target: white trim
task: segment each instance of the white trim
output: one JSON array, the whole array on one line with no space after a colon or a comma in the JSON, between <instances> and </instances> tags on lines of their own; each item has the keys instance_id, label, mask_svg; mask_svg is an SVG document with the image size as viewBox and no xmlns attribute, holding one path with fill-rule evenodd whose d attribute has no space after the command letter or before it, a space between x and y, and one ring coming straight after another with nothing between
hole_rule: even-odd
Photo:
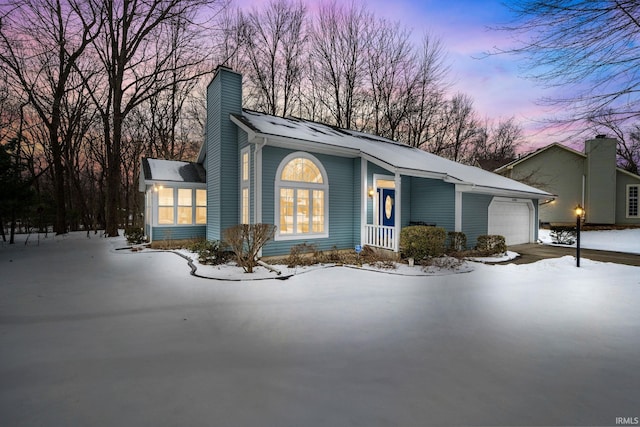
<instances>
[{"instance_id":1,"label":"white trim","mask_svg":"<svg viewBox=\"0 0 640 427\"><path fill-rule=\"evenodd\" d=\"M455 192L455 208L454 206L455 212L455 232L462 232L462 223L463 201L463 194L456 185Z\"/></svg>"},{"instance_id":2,"label":"white trim","mask_svg":"<svg viewBox=\"0 0 640 427\"><path fill-rule=\"evenodd\" d=\"M402 191L402 178L400 174L396 171L395 178L395 223L394 221L395 231L394 252L398 252L400 245L400 232L402 221L401 223L402 201L401 197Z\"/></svg>"},{"instance_id":3,"label":"white trim","mask_svg":"<svg viewBox=\"0 0 640 427\"><path fill-rule=\"evenodd\" d=\"M329 184L328 175L322 163L313 155L307 152L302 151L298 151L289 154L282 159L276 171L274 186L274 222L277 226L276 233L273 240L277 241L325 238L329 237ZM296 216L294 211L294 233L280 234L280 188L288 188L296 190L303 189L311 190L309 196L312 200L312 190L320 190L324 191L324 231L321 233L295 233L295 227L296 225L295 220ZM323 180L323 184L289 181L282 181L281 177L283 169L289 162L296 158L304 158L313 162L320 172ZM310 217L312 216L312 212L310 212Z\"/></svg>"},{"instance_id":4,"label":"white trim","mask_svg":"<svg viewBox=\"0 0 640 427\"><path fill-rule=\"evenodd\" d=\"M243 194L245 188L248 192L247 203L248 203L247 210L247 215L248 217L246 223L250 224L251 222L251 162L252 158L251 153L250 146L247 146L240 151L240 160L239 187L240 191L239 198L239 214L238 223L241 224L245 223L243 220L244 205L243 204ZM247 162L247 179L245 180L243 175L244 173L244 157L245 153L248 157Z\"/></svg>"},{"instance_id":5,"label":"white trim","mask_svg":"<svg viewBox=\"0 0 640 427\"><path fill-rule=\"evenodd\" d=\"M368 184L367 180L368 174L368 164L367 160L361 157L361 178L361 198L360 196L361 204L361 224L360 241L361 245L365 245L365 238L367 221L368 211Z\"/></svg>"},{"instance_id":6,"label":"white trim","mask_svg":"<svg viewBox=\"0 0 640 427\"><path fill-rule=\"evenodd\" d=\"M394 181L394 185L393 189L396 190L395 175L373 174L373 205L374 213L373 217L374 225L382 225L380 222L380 212L382 208L380 204L380 200L378 198L378 190L379 188L377 184L378 180ZM395 206L397 206L397 194L396 196L396 200L394 200ZM379 187L382 188L390 188L388 187Z\"/></svg>"},{"instance_id":7,"label":"white trim","mask_svg":"<svg viewBox=\"0 0 640 427\"><path fill-rule=\"evenodd\" d=\"M635 219L640 218L640 188L640 184L627 184L626 186L625 209L625 217L628 219ZM637 200L637 215L633 216L629 214L630 189L632 187L636 187L638 192L637 197L639 200Z\"/></svg>"},{"instance_id":8,"label":"white trim","mask_svg":"<svg viewBox=\"0 0 640 427\"><path fill-rule=\"evenodd\" d=\"M262 223L262 194L263 190L262 185L263 152L262 150L268 140L264 137L264 141L255 145L254 158L254 195L255 223Z\"/></svg>"}]
</instances>

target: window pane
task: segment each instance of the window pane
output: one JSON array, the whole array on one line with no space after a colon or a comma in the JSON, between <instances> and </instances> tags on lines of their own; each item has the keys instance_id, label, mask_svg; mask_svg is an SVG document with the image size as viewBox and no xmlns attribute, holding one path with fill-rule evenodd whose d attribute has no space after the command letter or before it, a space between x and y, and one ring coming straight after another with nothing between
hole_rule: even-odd
<instances>
[{"instance_id":1,"label":"window pane","mask_svg":"<svg viewBox=\"0 0 640 427\"><path fill-rule=\"evenodd\" d=\"M207 203L206 190L202 189L197 189L196 192L196 205L199 206L207 206Z\"/></svg>"},{"instance_id":2,"label":"window pane","mask_svg":"<svg viewBox=\"0 0 640 427\"><path fill-rule=\"evenodd\" d=\"M629 186L628 189L628 217L635 217L639 214L638 210L639 200L639 186Z\"/></svg>"},{"instance_id":3,"label":"window pane","mask_svg":"<svg viewBox=\"0 0 640 427\"><path fill-rule=\"evenodd\" d=\"M315 233L324 232L324 225L325 221L324 217L325 213L324 206L324 191L320 190L313 190L313 210L312 227L312 231Z\"/></svg>"},{"instance_id":4,"label":"window pane","mask_svg":"<svg viewBox=\"0 0 640 427\"><path fill-rule=\"evenodd\" d=\"M242 155L242 180L244 181L248 181L249 179L249 152L243 152Z\"/></svg>"},{"instance_id":5,"label":"window pane","mask_svg":"<svg viewBox=\"0 0 640 427\"><path fill-rule=\"evenodd\" d=\"M173 224L174 222L174 208L172 207L159 207L158 210L158 224Z\"/></svg>"},{"instance_id":6,"label":"window pane","mask_svg":"<svg viewBox=\"0 0 640 427\"><path fill-rule=\"evenodd\" d=\"M319 169L310 159L302 158L295 158L288 162L284 168L281 175L281 180L288 181L293 181L315 183L323 183L322 175Z\"/></svg>"},{"instance_id":7,"label":"window pane","mask_svg":"<svg viewBox=\"0 0 640 427\"><path fill-rule=\"evenodd\" d=\"M158 191L158 201L159 205L164 206L173 206L174 202L173 201L173 188L160 188Z\"/></svg>"},{"instance_id":8,"label":"window pane","mask_svg":"<svg viewBox=\"0 0 640 427\"><path fill-rule=\"evenodd\" d=\"M296 233L309 233L309 207L310 203L309 196L309 190L303 189L298 189L297 192L296 209L297 207L296 216Z\"/></svg>"},{"instance_id":9,"label":"window pane","mask_svg":"<svg viewBox=\"0 0 640 427\"><path fill-rule=\"evenodd\" d=\"M206 224L206 207L197 207L196 210L196 224Z\"/></svg>"},{"instance_id":10,"label":"window pane","mask_svg":"<svg viewBox=\"0 0 640 427\"><path fill-rule=\"evenodd\" d=\"M250 220L249 219L249 189L247 188L242 188L241 209L241 217L242 215L241 222L243 224L249 224Z\"/></svg>"},{"instance_id":11,"label":"window pane","mask_svg":"<svg viewBox=\"0 0 640 427\"><path fill-rule=\"evenodd\" d=\"M294 190L282 188L280 191L280 234L289 234L293 233L293 217L294 195Z\"/></svg>"},{"instance_id":12,"label":"window pane","mask_svg":"<svg viewBox=\"0 0 640 427\"><path fill-rule=\"evenodd\" d=\"M192 190L190 189L178 189L178 205L181 206L192 206Z\"/></svg>"},{"instance_id":13,"label":"window pane","mask_svg":"<svg viewBox=\"0 0 640 427\"><path fill-rule=\"evenodd\" d=\"M181 206L177 208L178 214L178 224L192 224L192 207L181 207Z\"/></svg>"}]
</instances>

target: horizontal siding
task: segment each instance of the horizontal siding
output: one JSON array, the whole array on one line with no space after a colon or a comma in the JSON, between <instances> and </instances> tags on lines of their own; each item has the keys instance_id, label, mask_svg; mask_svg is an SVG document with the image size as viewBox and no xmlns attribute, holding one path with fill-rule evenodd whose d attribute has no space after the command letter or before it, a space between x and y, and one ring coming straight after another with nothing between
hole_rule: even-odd
<instances>
[{"instance_id":1,"label":"horizontal siding","mask_svg":"<svg viewBox=\"0 0 640 427\"><path fill-rule=\"evenodd\" d=\"M477 243L477 236L488 234L488 207L494 197L490 195L463 193L462 198L462 232L466 234L468 247L473 248Z\"/></svg>"},{"instance_id":2,"label":"horizontal siding","mask_svg":"<svg viewBox=\"0 0 640 427\"><path fill-rule=\"evenodd\" d=\"M168 226L162 227L153 227L153 241L172 240L177 240L197 238L204 238L206 235L206 226L202 225L197 226L178 226L172 227Z\"/></svg>"},{"instance_id":3,"label":"horizontal siding","mask_svg":"<svg viewBox=\"0 0 640 427\"><path fill-rule=\"evenodd\" d=\"M352 194L354 195L353 216L353 234L354 244L361 242L360 232L361 233L361 210L362 197L361 193L362 189L361 182L361 159L356 157L353 161L353 185Z\"/></svg>"},{"instance_id":4,"label":"horizontal siding","mask_svg":"<svg viewBox=\"0 0 640 427\"><path fill-rule=\"evenodd\" d=\"M356 236L354 229L359 223L359 216L355 225L354 209L356 209L357 200L353 193L353 183L355 179L354 159L312 153L321 162L327 173L329 188L328 192L329 208L329 237L317 239L311 238L302 238L297 240L271 241L263 248L263 255L267 256L288 254L291 246L302 243L315 244L320 250L329 250L335 247L342 249L354 247L359 241L359 234ZM263 222L277 224L277 219L274 212L275 200L275 181L277 169L283 159L294 151L273 147L263 147Z\"/></svg>"},{"instance_id":5,"label":"horizontal siding","mask_svg":"<svg viewBox=\"0 0 640 427\"><path fill-rule=\"evenodd\" d=\"M439 227L443 227L448 231L455 231L455 185L440 180L415 177L411 178L410 219L411 222L422 222L434 224Z\"/></svg>"},{"instance_id":6,"label":"horizontal siding","mask_svg":"<svg viewBox=\"0 0 640 427\"><path fill-rule=\"evenodd\" d=\"M627 218L627 185L640 185L640 180L621 172L617 171L616 180L616 219L615 217L616 224L640 224L640 218Z\"/></svg>"}]
</instances>

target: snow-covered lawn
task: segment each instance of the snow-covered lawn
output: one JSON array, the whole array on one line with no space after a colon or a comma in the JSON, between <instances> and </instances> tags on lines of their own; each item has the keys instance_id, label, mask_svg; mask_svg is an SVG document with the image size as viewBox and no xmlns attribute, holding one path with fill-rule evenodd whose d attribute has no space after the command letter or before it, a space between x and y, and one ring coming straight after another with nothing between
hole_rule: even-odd
<instances>
[{"instance_id":1,"label":"snow-covered lawn","mask_svg":"<svg viewBox=\"0 0 640 427\"><path fill-rule=\"evenodd\" d=\"M0 426L359 426L492 425L616 425L616 417L640 417L640 268L585 260L579 269L571 256L525 265L473 265L473 272L412 277L341 267L318 269L283 280L231 282L193 277L184 259L172 253L118 251L125 241L74 235L0 249Z\"/></svg>"},{"instance_id":2,"label":"snow-covered lawn","mask_svg":"<svg viewBox=\"0 0 640 427\"><path fill-rule=\"evenodd\" d=\"M613 251L640 254L640 228L635 229L617 230L587 231L581 232L581 248ZM546 244L552 244L552 240L550 234L550 230L544 229L539 229L539 239ZM575 244L570 246L575 247Z\"/></svg>"}]
</instances>

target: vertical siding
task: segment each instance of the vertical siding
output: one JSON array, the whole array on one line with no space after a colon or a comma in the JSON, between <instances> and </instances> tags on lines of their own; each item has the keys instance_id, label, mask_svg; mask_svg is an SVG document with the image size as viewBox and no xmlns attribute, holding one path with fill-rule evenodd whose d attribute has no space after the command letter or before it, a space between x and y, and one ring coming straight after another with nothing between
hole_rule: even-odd
<instances>
[{"instance_id":1,"label":"vertical siding","mask_svg":"<svg viewBox=\"0 0 640 427\"><path fill-rule=\"evenodd\" d=\"M411 190L410 221L432 223L449 231L455 231L455 185L439 180L413 177L411 180Z\"/></svg>"},{"instance_id":2,"label":"vertical siding","mask_svg":"<svg viewBox=\"0 0 640 427\"><path fill-rule=\"evenodd\" d=\"M242 76L224 68L220 68L207 89L207 126L206 130L207 170L207 219L207 238L211 240L219 240L222 236L222 230L236 224L238 217L238 194L239 190L238 161L238 134L237 127L229 118L230 113L241 113L242 97Z\"/></svg>"},{"instance_id":3,"label":"vertical siding","mask_svg":"<svg viewBox=\"0 0 640 427\"><path fill-rule=\"evenodd\" d=\"M494 196L479 194L463 193L462 198L462 232L466 233L467 241L467 245L471 248L477 244L477 237L488 233L488 208Z\"/></svg>"},{"instance_id":4,"label":"vertical siding","mask_svg":"<svg viewBox=\"0 0 640 427\"><path fill-rule=\"evenodd\" d=\"M359 234L354 233L359 224L359 216L354 216L354 211L359 205L352 183L356 180L356 173L353 159L319 154L313 154L321 162L327 173L329 182L328 199L329 223L328 238L303 238L296 240L274 241L268 243L263 250L263 255L267 256L288 254L291 246L305 242L316 245L320 250L329 250L334 247L341 248L352 248L359 242ZM263 222L277 224L274 211L275 201L275 185L276 171L282 160L293 151L274 147L263 147Z\"/></svg>"}]
</instances>

